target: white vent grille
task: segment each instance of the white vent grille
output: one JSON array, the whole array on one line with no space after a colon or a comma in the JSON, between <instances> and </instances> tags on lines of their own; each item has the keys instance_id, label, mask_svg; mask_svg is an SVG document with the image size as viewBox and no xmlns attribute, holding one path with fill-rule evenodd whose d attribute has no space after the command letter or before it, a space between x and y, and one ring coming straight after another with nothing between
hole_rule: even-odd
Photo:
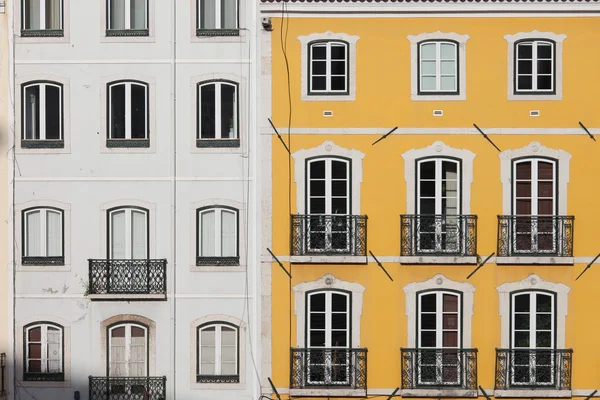
<instances>
[{"instance_id":1,"label":"white vent grille","mask_svg":"<svg viewBox=\"0 0 600 400\"><path fill-rule=\"evenodd\" d=\"M443 110L433 110L433 116L443 116Z\"/></svg>"},{"instance_id":2,"label":"white vent grille","mask_svg":"<svg viewBox=\"0 0 600 400\"><path fill-rule=\"evenodd\" d=\"M530 116L532 117L536 117L540 116L540 111L538 110L530 110Z\"/></svg>"}]
</instances>

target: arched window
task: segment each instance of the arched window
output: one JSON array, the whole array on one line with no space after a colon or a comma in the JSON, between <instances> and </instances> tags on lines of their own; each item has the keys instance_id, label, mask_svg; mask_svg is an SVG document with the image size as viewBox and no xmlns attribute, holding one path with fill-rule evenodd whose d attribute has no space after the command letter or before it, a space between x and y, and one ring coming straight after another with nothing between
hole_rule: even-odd
<instances>
[{"instance_id":1,"label":"arched window","mask_svg":"<svg viewBox=\"0 0 600 400\"><path fill-rule=\"evenodd\" d=\"M63 326L53 323L47 322L35 322L24 327L24 370L23 379L27 381L64 381L64 330Z\"/></svg>"},{"instance_id":2,"label":"arched window","mask_svg":"<svg viewBox=\"0 0 600 400\"><path fill-rule=\"evenodd\" d=\"M23 241L22 250L22 265L64 265L64 211L60 209L52 207L38 207L22 210L22 216Z\"/></svg>"},{"instance_id":3,"label":"arched window","mask_svg":"<svg viewBox=\"0 0 600 400\"><path fill-rule=\"evenodd\" d=\"M148 376L148 327L139 323L127 322L113 325L108 327L108 376L117 377L139 377Z\"/></svg>"},{"instance_id":4,"label":"arched window","mask_svg":"<svg viewBox=\"0 0 600 400\"><path fill-rule=\"evenodd\" d=\"M108 220L107 241L108 245L107 252L109 259L147 259L149 256L149 215L148 210L140 207L119 207L108 210L107 215Z\"/></svg>"},{"instance_id":5,"label":"arched window","mask_svg":"<svg viewBox=\"0 0 600 400\"><path fill-rule=\"evenodd\" d=\"M218 206L199 208L197 211L197 265L239 265L239 229L238 210L232 207Z\"/></svg>"},{"instance_id":6,"label":"arched window","mask_svg":"<svg viewBox=\"0 0 600 400\"><path fill-rule=\"evenodd\" d=\"M348 43L341 41L317 41L309 44L309 94L319 94L323 93L340 94L346 94L348 91L349 62Z\"/></svg>"},{"instance_id":7,"label":"arched window","mask_svg":"<svg viewBox=\"0 0 600 400\"><path fill-rule=\"evenodd\" d=\"M234 82L221 80L217 81L202 82L198 84L197 95L197 139L205 143L211 143L220 147L235 147L235 143L239 143L239 126L238 117L239 113L238 104L238 84ZM206 148L211 146L205 144Z\"/></svg>"},{"instance_id":8,"label":"arched window","mask_svg":"<svg viewBox=\"0 0 600 400\"><path fill-rule=\"evenodd\" d=\"M32 143L28 141L63 140L63 85L59 83L47 81L39 81L35 82L27 82L22 85L22 116L23 120L22 127L22 139L24 143Z\"/></svg>"},{"instance_id":9,"label":"arched window","mask_svg":"<svg viewBox=\"0 0 600 400\"><path fill-rule=\"evenodd\" d=\"M117 31L121 31L121 34L131 34L136 30L136 36L148 36L148 0L107 0L107 36L117 35Z\"/></svg>"},{"instance_id":10,"label":"arched window","mask_svg":"<svg viewBox=\"0 0 600 400\"><path fill-rule=\"evenodd\" d=\"M555 42L550 40L523 40L515 43L515 93L525 94L534 93L555 93Z\"/></svg>"},{"instance_id":11,"label":"arched window","mask_svg":"<svg viewBox=\"0 0 600 400\"><path fill-rule=\"evenodd\" d=\"M224 322L212 322L207 324L201 325L197 328L197 352L196 381L203 383L217 382L218 383L239 383L239 328L232 324Z\"/></svg>"},{"instance_id":12,"label":"arched window","mask_svg":"<svg viewBox=\"0 0 600 400\"><path fill-rule=\"evenodd\" d=\"M120 140L130 144L125 147L149 147L149 105L148 84L138 81L117 81L108 84L108 129L107 136L109 140L109 147L122 147L115 142ZM138 140L138 145L134 144Z\"/></svg>"},{"instance_id":13,"label":"arched window","mask_svg":"<svg viewBox=\"0 0 600 400\"><path fill-rule=\"evenodd\" d=\"M454 94L458 93L458 43L451 41L425 41L418 44L419 70L419 94Z\"/></svg>"}]
</instances>

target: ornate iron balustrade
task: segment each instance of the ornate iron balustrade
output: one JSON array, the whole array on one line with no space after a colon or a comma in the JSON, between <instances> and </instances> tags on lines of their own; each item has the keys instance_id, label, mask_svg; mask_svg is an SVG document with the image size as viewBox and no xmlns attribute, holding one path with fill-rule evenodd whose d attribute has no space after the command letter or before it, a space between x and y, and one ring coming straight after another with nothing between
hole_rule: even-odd
<instances>
[{"instance_id":1,"label":"ornate iron balustrade","mask_svg":"<svg viewBox=\"0 0 600 400\"><path fill-rule=\"evenodd\" d=\"M421 349L410 349L402 348L401 353L401 379L402 389L426 389L430 388L441 389L454 389L477 390L477 349L459 349L443 348Z\"/></svg>"},{"instance_id":2,"label":"ornate iron balustrade","mask_svg":"<svg viewBox=\"0 0 600 400\"><path fill-rule=\"evenodd\" d=\"M401 215L401 256L475 256L477 252L477 215L435 215Z\"/></svg>"},{"instance_id":3,"label":"ornate iron balustrade","mask_svg":"<svg viewBox=\"0 0 600 400\"><path fill-rule=\"evenodd\" d=\"M502 390L536 388L566 390L571 390L572 364L572 349L496 349L495 390Z\"/></svg>"},{"instance_id":4,"label":"ornate iron balustrade","mask_svg":"<svg viewBox=\"0 0 600 400\"><path fill-rule=\"evenodd\" d=\"M323 388L336 388L367 389L367 348L350 349L346 348L291 348L291 365L290 388L295 389L302 389L314 387Z\"/></svg>"},{"instance_id":5,"label":"ornate iron balustrade","mask_svg":"<svg viewBox=\"0 0 600 400\"><path fill-rule=\"evenodd\" d=\"M522 256L542 256L573 257L574 216L499 215L498 220L498 238L497 253L499 257Z\"/></svg>"},{"instance_id":6,"label":"ornate iron balustrade","mask_svg":"<svg viewBox=\"0 0 600 400\"><path fill-rule=\"evenodd\" d=\"M166 294L166 269L167 263L166 259L142 259L138 260L108 259L89 259L89 294Z\"/></svg>"},{"instance_id":7,"label":"ornate iron balustrade","mask_svg":"<svg viewBox=\"0 0 600 400\"><path fill-rule=\"evenodd\" d=\"M291 255L300 256L314 254L366 256L367 236L367 215L334 215L314 214L312 215L291 215Z\"/></svg>"},{"instance_id":8,"label":"ornate iron balustrade","mask_svg":"<svg viewBox=\"0 0 600 400\"><path fill-rule=\"evenodd\" d=\"M89 376L89 400L166 400L166 377L95 377Z\"/></svg>"}]
</instances>

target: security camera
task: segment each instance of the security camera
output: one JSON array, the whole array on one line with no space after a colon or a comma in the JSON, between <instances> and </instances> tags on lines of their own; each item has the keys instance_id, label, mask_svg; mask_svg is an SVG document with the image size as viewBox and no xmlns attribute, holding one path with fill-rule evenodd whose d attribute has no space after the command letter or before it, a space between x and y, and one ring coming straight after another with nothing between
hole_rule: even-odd
<instances>
[{"instance_id":1,"label":"security camera","mask_svg":"<svg viewBox=\"0 0 600 400\"><path fill-rule=\"evenodd\" d=\"M262 25L264 30L269 31L273 31L273 27L272 25L271 18L269 17L262 17L261 20Z\"/></svg>"}]
</instances>

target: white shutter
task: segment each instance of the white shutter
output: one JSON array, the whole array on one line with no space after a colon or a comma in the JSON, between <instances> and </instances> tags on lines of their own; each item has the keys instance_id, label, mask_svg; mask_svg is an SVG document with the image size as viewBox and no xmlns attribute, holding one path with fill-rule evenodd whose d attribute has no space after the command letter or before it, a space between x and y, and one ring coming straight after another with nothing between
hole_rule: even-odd
<instances>
[{"instance_id":1,"label":"white shutter","mask_svg":"<svg viewBox=\"0 0 600 400\"><path fill-rule=\"evenodd\" d=\"M111 213L111 253L110 257L113 259L126 259L126 235L125 214L125 210Z\"/></svg>"},{"instance_id":2,"label":"white shutter","mask_svg":"<svg viewBox=\"0 0 600 400\"><path fill-rule=\"evenodd\" d=\"M147 0L130 0L131 14L131 29L146 29L146 4Z\"/></svg>"},{"instance_id":3,"label":"white shutter","mask_svg":"<svg viewBox=\"0 0 600 400\"><path fill-rule=\"evenodd\" d=\"M110 0L110 23L109 28L115 30L121 30L126 28L125 23L125 6L126 0Z\"/></svg>"},{"instance_id":4,"label":"white shutter","mask_svg":"<svg viewBox=\"0 0 600 400\"><path fill-rule=\"evenodd\" d=\"M130 326L130 332L129 367L129 376L136 376L134 377L146 376L146 359L147 351L146 344L147 342L145 329L137 326Z\"/></svg>"},{"instance_id":5,"label":"white shutter","mask_svg":"<svg viewBox=\"0 0 600 400\"><path fill-rule=\"evenodd\" d=\"M41 211L33 211L26 214L26 229L27 233L26 238L26 243L25 256L44 256L44 254L41 254Z\"/></svg>"},{"instance_id":6,"label":"white shutter","mask_svg":"<svg viewBox=\"0 0 600 400\"><path fill-rule=\"evenodd\" d=\"M46 248L48 257L62 256L62 215L55 211L47 210L47 227L46 225L47 234L46 241L47 239L47 244Z\"/></svg>"},{"instance_id":7,"label":"white shutter","mask_svg":"<svg viewBox=\"0 0 600 400\"><path fill-rule=\"evenodd\" d=\"M200 331L200 347L199 351L200 365L200 375L215 375L216 373L215 367L216 359L216 339L215 328L214 326L208 327Z\"/></svg>"},{"instance_id":8,"label":"white shutter","mask_svg":"<svg viewBox=\"0 0 600 400\"><path fill-rule=\"evenodd\" d=\"M62 372L62 354L61 331L57 328L49 326L47 328L47 367L46 372L53 373Z\"/></svg>"},{"instance_id":9,"label":"white shutter","mask_svg":"<svg viewBox=\"0 0 600 400\"><path fill-rule=\"evenodd\" d=\"M231 211L222 210L221 229L221 256L226 257L232 257L237 255L237 244L236 246L237 239L236 234L237 226L237 222L236 213Z\"/></svg>"},{"instance_id":10,"label":"white shutter","mask_svg":"<svg viewBox=\"0 0 600 400\"><path fill-rule=\"evenodd\" d=\"M201 213L201 252L200 256L207 257L216 256L215 247L215 210L214 210Z\"/></svg>"},{"instance_id":11,"label":"white shutter","mask_svg":"<svg viewBox=\"0 0 600 400\"><path fill-rule=\"evenodd\" d=\"M127 328L123 325L109 330L110 337L109 362L109 376L127 376L126 342L125 329Z\"/></svg>"},{"instance_id":12,"label":"white shutter","mask_svg":"<svg viewBox=\"0 0 600 400\"><path fill-rule=\"evenodd\" d=\"M224 326L221 326L221 375L237 375L237 369L236 360L237 358L237 337L236 330L232 328Z\"/></svg>"},{"instance_id":13,"label":"white shutter","mask_svg":"<svg viewBox=\"0 0 600 400\"><path fill-rule=\"evenodd\" d=\"M132 211L132 255L133 259L143 259L147 258L147 252L146 248L147 242L147 221L146 214L142 212L138 211Z\"/></svg>"}]
</instances>

